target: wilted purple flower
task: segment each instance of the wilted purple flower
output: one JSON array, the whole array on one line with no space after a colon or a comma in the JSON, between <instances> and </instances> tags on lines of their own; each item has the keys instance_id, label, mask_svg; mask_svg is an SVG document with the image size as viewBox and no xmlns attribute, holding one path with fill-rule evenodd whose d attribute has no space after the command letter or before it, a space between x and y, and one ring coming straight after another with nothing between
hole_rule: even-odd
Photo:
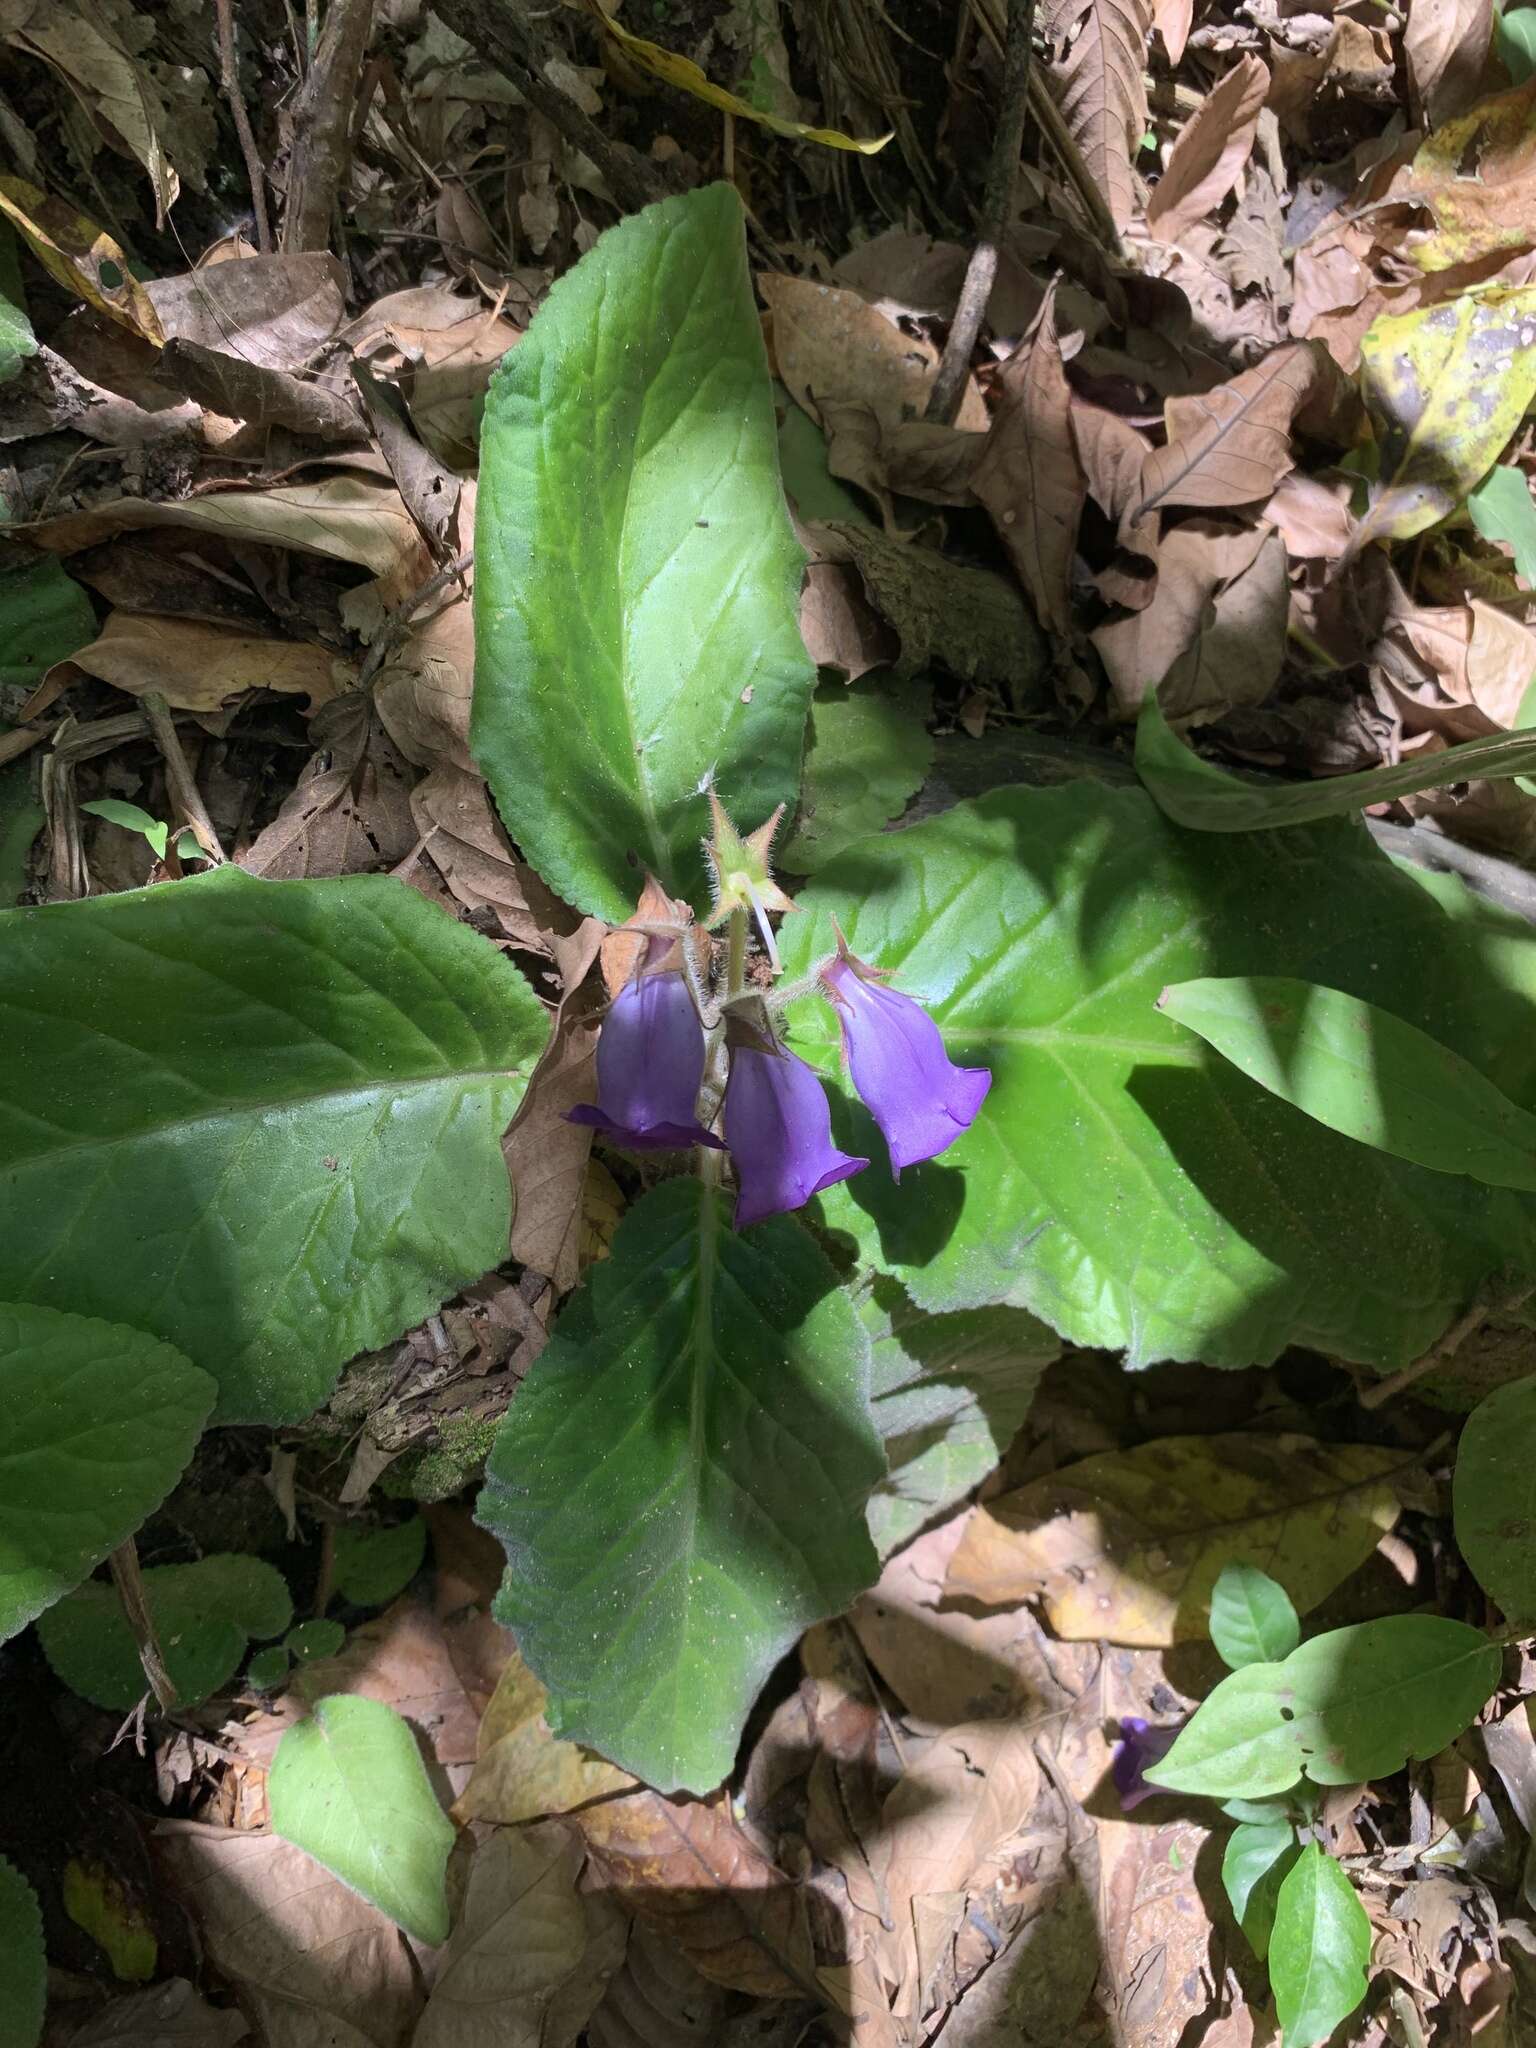
<instances>
[{"instance_id":1,"label":"wilted purple flower","mask_svg":"<svg viewBox=\"0 0 1536 2048\"><path fill-rule=\"evenodd\" d=\"M937 1155L971 1126L992 1082L989 1070L956 1067L948 1058L937 1024L914 999L882 985L871 970L841 947L837 956L820 970L820 978L838 1013L852 1081L886 1139L893 1173Z\"/></svg>"},{"instance_id":2,"label":"wilted purple flower","mask_svg":"<svg viewBox=\"0 0 1536 2048\"><path fill-rule=\"evenodd\" d=\"M724 1103L725 1136L735 1163L739 1189L734 1221L738 1230L771 1215L798 1209L816 1193L866 1168L870 1161L842 1153L832 1142L829 1105L820 1079L804 1061L784 1048L772 1051L737 1042L733 1046Z\"/></svg>"},{"instance_id":3,"label":"wilted purple flower","mask_svg":"<svg viewBox=\"0 0 1536 2048\"><path fill-rule=\"evenodd\" d=\"M1146 1782L1145 1773L1167 1755L1183 1728L1183 1722L1168 1726L1152 1726L1143 1717L1127 1716L1120 1720L1121 1739L1116 1743L1111 1760L1111 1776L1123 1811L1128 1812L1144 1800L1165 1789Z\"/></svg>"},{"instance_id":4,"label":"wilted purple flower","mask_svg":"<svg viewBox=\"0 0 1536 2048\"><path fill-rule=\"evenodd\" d=\"M612 1002L601 1029L596 1056L599 1103L579 1106L566 1113L570 1121L600 1129L617 1144L637 1150L668 1150L703 1145L723 1150L722 1141L698 1125L696 1114L705 1061L705 1038L698 1012L681 971L646 972L626 986Z\"/></svg>"}]
</instances>

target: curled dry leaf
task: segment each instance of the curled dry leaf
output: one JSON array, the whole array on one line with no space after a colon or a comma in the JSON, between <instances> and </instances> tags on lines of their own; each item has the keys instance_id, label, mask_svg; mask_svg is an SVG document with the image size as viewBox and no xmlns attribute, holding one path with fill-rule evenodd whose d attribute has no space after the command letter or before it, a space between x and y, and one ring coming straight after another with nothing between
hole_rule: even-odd
<instances>
[{"instance_id":1,"label":"curled dry leaf","mask_svg":"<svg viewBox=\"0 0 1536 2048\"><path fill-rule=\"evenodd\" d=\"M355 407L317 384L305 382L291 374L247 362L236 356L172 337L168 339L162 361L164 370L201 405L221 415L261 426L280 426L327 443L356 443L365 438L363 424Z\"/></svg>"},{"instance_id":2,"label":"curled dry leaf","mask_svg":"<svg viewBox=\"0 0 1536 2048\"><path fill-rule=\"evenodd\" d=\"M1206 1636L1210 1590L1225 1563L1254 1563L1284 1586L1304 1615L1370 1554L1399 1513L1387 1476L1405 1463L1400 1454L1373 1446L1325 1446L1306 1438L1227 1433L1206 1437L1171 1437L1083 1461L975 1508L945 1581L950 1594L996 1606L1040 1597L1052 1629L1066 1638L1159 1647Z\"/></svg>"},{"instance_id":3,"label":"curled dry leaf","mask_svg":"<svg viewBox=\"0 0 1536 2048\"><path fill-rule=\"evenodd\" d=\"M1042 11L1042 27L1054 44L1070 38L1065 54L1054 66L1063 115L1118 228L1125 228L1136 212L1136 181L1132 164L1148 119L1143 73L1152 12L1149 0L1079 0L1057 0Z\"/></svg>"},{"instance_id":4,"label":"curled dry leaf","mask_svg":"<svg viewBox=\"0 0 1536 2048\"><path fill-rule=\"evenodd\" d=\"M1071 430L1072 397L1064 369L1054 319L1056 288L1053 284L1033 330L1005 366L998 380L1001 397L984 450L971 479L971 490L990 514L1045 630L1065 639L1071 633L1070 578L1080 519L1088 484Z\"/></svg>"},{"instance_id":5,"label":"curled dry leaf","mask_svg":"<svg viewBox=\"0 0 1536 2048\"><path fill-rule=\"evenodd\" d=\"M1392 233L1383 223L1377 227L1379 239L1395 241L1409 261L1425 272L1439 272L1501 250L1512 253L1536 242L1536 83L1536 76L1510 91L1479 103L1465 114L1444 123L1422 143L1411 163L1393 177L1389 197L1429 213L1433 227L1409 226Z\"/></svg>"},{"instance_id":6,"label":"curled dry leaf","mask_svg":"<svg viewBox=\"0 0 1536 2048\"><path fill-rule=\"evenodd\" d=\"M1147 228L1159 241L1172 242L1219 206L1236 183L1250 155L1270 82L1267 67L1255 56L1244 56L1221 78L1178 139L1163 174L1147 202Z\"/></svg>"},{"instance_id":7,"label":"curled dry leaf","mask_svg":"<svg viewBox=\"0 0 1536 2048\"><path fill-rule=\"evenodd\" d=\"M1463 604L1432 607L1412 603L1393 578L1393 599L1380 636L1369 654L1374 667L1401 712L1406 733L1432 732L1452 743L1516 727L1526 691L1536 673L1536 634L1517 618L1477 598Z\"/></svg>"},{"instance_id":8,"label":"curled dry leaf","mask_svg":"<svg viewBox=\"0 0 1536 2048\"><path fill-rule=\"evenodd\" d=\"M893 425L922 414L940 357L937 348L923 337L909 336L856 293L777 273L758 273L758 288L771 314L773 355L780 377L799 405L825 426L822 409L827 402L863 403L883 424ZM989 423L985 406L972 379L968 383L956 423L963 430L980 431Z\"/></svg>"},{"instance_id":9,"label":"curled dry leaf","mask_svg":"<svg viewBox=\"0 0 1536 2048\"><path fill-rule=\"evenodd\" d=\"M570 1122L567 1111L597 1097L595 1060L602 1004L601 988L578 980L561 1002L549 1040L502 1144L515 1195L510 1255L530 1271L547 1276L558 1295L574 1287L581 1272L585 1190L593 1136L592 1127ZM592 964L604 928L598 920L588 920L590 947L585 964Z\"/></svg>"},{"instance_id":10,"label":"curled dry leaf","mask_svg":"<svg viewBox=\"0 0 1536 2048\"><path fill-rule=\"evenodd\" d=\"M578 1745L552 1734L545 1719L546 1691L513 1648L480 1724L474 1768L453 1810L461 1825L474 1821L508 1825L570 1811L591 1801L633 1788L636 1782L629 1774Z\"/></svg>"},{"instance_id":11,"label":"curled dry leaf","mask_svg":"<svg viewBox=\"0 0 1536 2048\"><path fill-rule=\"evenodd\" d=\"M1166 446L1148 452L1143 468L1137 517L1172 506L1215 508L1247 504L1267 498L1291 466L1290 435L1293 418L1312 390L1318 372L1311 345L1299 343L1277 349L1249 370L1203 394L1168 399L1165 408Z\"/></svg>"},{"instance_id":12,"label":"curled dry leaf","mask_svg":"<svg viewBox=\"0 0 1536 2048\"><path fill-rule=\"evenodd\" d=\"M186 341L204 349L229 352L248 364L293 374L308 367L321 347L337 333L344 316L345 273L338 259L330 253L312 252L249 256L149 282L145 287L166 337Z\"/></svg>"},{"instance_id":13,"label":"curled dry leaf","mask_svg":"<svg viewBox=\"0 0 1536 2048\"><path fill-rule=\"evenodd\" d=\"M252 689L306 694L312 710L336 696L349 680L350 666L325 649L308 644L253 636L197 620L118 611L110 615L99 638L69 658L75 666L133 696L158 689L173 708L210 712Z\"/></svg>"},{"instance_id":14,"label":"curled dry leaf","mask_svg":"<svg viewBox=\"0 0 1536 2048\"><path fill-rule=\"evenodd\" d=\"M1413 103L1421 120L1432 127L1464 112L1476 99L1488 55L1494 20L1494 0L1413 0L1403 32L1403 49Z\"/></svg>"}]
</instances>

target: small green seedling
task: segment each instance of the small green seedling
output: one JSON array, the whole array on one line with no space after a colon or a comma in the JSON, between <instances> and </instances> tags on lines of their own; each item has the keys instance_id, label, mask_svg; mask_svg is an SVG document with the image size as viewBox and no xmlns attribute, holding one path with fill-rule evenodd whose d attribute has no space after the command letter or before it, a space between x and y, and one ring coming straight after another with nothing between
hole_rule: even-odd
<instances>
[{"instance_id":1,"label":"small green seedling","mask_svg":"<svg viewBox=\"0 0 1536 2048\"><path fill-rule=\"evenodd\" d=\"M84 812L100 817L122 829L139 832L147 841L157 860L164 862L171 828L167 822L158 820L138 806L122 800L107 798L84 803L81 808ZM206 861L209 857L200 846L191 829L184 829L177 835L176 852L180 861L195 860Z\"/></svg>"}]
</instances>

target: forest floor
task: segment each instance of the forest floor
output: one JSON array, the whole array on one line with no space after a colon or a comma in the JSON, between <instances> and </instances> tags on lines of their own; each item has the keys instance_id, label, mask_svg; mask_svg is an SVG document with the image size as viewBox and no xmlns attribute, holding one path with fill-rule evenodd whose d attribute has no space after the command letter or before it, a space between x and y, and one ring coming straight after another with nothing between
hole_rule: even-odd
<instances>
[{"instance_id":1,"label":"forest floor","mask_svg":"<svg viewBox=\"0 0 1536 2048\"><path fill-rule=\"evenodd\" d=\"M511 952L553 1011L593 963L503 830L468 746L476 441L489 374L600 231L650 198L727 177L741 194L779 408L785 485L810 555L800 625L827 689L900 704L929 737L917 771L874 791L875 824L1007 781L1126 780L1143 695L1228 767L1316 779L1403 763L1530 723L1536 640L1535 344L1432 325L1472 287L1536 282L1536 16L1466 0L1041 0L1022 152L984 322L942 417L924 416L983 217L1004 92L1005 0L629 0L622 22L747 100L739 117L692 96L586 6L525 12L517 0L336 0L304 21L284 2L0 0L0 501L0 903L42 903L136 888L223 858L270 878L389 872ZM234 1551L276 1564L302 1616L341 1624L289 1678L247 1670L193 1709L108 1714L68 1692L29 1633L0 1651L0 1845L40 1893L52 1966L48 2048L574 2048L857 2043L860 2048L1257 2048L1279 2040L1265 1980L1222 1892L1219 1835L1172 1794L1123 1805L1112 1764L1125 1720L1175 1725L1223 1671L1183 1593L1234 1557L1298 1553L1316 1590L1308 1630L1427 1608L1483 1626L1491 1616L1450 1532L1451 1445L1462 1414L1534 1363L1524 1310L1490 1300L1398 1387L1300 1350L1261 1372L1167 1365L1130 1375L1112 1355L1053 1347L1009 1361L1021 1426L969 1417L970 1490L890 1551L878 1584L775 1673L718 1796L664 1799L547 1729L538 1686L489 1612L504 1558L471 1514L489 1435L642 1178L561 1124L504 1266L385 1352L358 1360L309 1424L216 1431L138 1542L146 1566ZM1368 1997L1336 2038L1351 2048L1536 2042L1536 1660L1517 1647L1485 1723L1388 1781L1333 1789L1320 1818L1372 1921ZM501 1842L478 1909L509 1930L470 2004L433 1998L441 1961L264 1827L276 1742L322 1690L385 1700L413 1723L465 1835ZM1428 789L1372 811L1391 848L1536 918L1536 793L1509 779ZM889 141L876 153L817 145L758 124L759 113ZM1381 318L1407 321L1396 355L1361 348Z\"/></svg>"}]
</instances>

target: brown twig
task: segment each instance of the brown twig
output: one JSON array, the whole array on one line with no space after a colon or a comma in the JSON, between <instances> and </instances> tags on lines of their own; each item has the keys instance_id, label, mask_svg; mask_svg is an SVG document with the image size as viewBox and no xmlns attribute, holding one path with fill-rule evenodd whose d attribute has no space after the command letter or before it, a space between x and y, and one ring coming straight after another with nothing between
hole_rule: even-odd
<instances>
[{"instance_id":1,"label":"brown twig","mask_svg":"<svg viewBox=\"0 0 1536 2048\"><path fill-rule=\"evenodd\" d=\"M294 144L290 161L282 243L285 253L327 249L331 246L332 217L350 158L353 104L371 29L374 0L331 0L305 82L296 99L293 112Z\"/></svg>"},{"instance_id":2,"label":"brown twig","mask_svg":"<svg viewBox=\"0 0 1536 2048\"><path fill-rule=\"evenodd\" d=\"M1000 243L1011 219L1029 94L1035 0L1009 0L999 122L993 145L984 194L980 236L970 258L942 358L925 409L926 420L950 426L958 413L974 350L995 281Z\"/></svg>"},{"instance_id":3,"label":"brown twig","mask_svg":"<svg viewBox=\"0 0 1536 2048\"><path fill-rule=\"evenodd\" d=\"M181 814L181 822L192 830L201 848L213 864L224 864L226 856L191 772L167 700L161 692L144 692L141 700L151 733L165 765L168 788L173 802Z\"/></svg>"},{"instance_id":4,"label":"brown twig","mask_svg":"<svg viewBox=\"0 0 1536 2048\"><path fill-rule=\"evenodd\" d=\"M1391 1376L1364 1389L1358 1396L1360 1406L1368 1411L1378 1408L1450 1360L1465 1340L1493 1313L1513 1311L1521 1306L1535 1289L1523 1289L1515 1295L1497 1303L1477 1301L1421 1357Z\"/></svg>"},{"instance_id":5,"label":"brown twig","mask_svg":"<svg viewBox=\"0 0 1536 2048\"><path fill-rule=\"evenodd\" d=\"M248 174L258 246L261 254L271 254L273 245L265 194L265 169L259 153L238 79L232 0L215 0L221 63L221 82L228 101Z\"/></svg>"},{"instance_id":6,"label":"brown twig","mask_svg":"<svg viewBox=\"0 0 1536 2048\"><path fill-rule=\"evenodd\" d=\"M130 1537L110 1554L109 1564L127 1622L134 1637L146 1679L162 1711L170 1712L178 1703L178 1695L167 1670L148 1604L134 1538Z\"/></svg>"},{"instance_id":7,"label":"brown twig","mask_svg":"<svg viewBox=\"0 0 1536 2048\"><path fill-rule=\"evenodd\" d=\"M666 195L670 188L658 170L629 146L611 140L581 108L548 80L543 67L552 53L526 18L519 0L440 0L433 12L515 84L529 105L544 116L573 148L587 157L601 175L616 205L632 211Z\"/></svg>"},{"instance_id":8,"label":"brown twig","mask_svg":"<svg viewBox=\"0 0 1536 2048\"><path fill-rule=\"evenodd\" d=\"M370 647L360 670L358 688L367 689L393 650L406 635L413 617L422 605L445 589L450 583L461 578L473 564L474 554L472 549L459 555L423 583L390 614Z\"/></svg>"}]
</instances>

